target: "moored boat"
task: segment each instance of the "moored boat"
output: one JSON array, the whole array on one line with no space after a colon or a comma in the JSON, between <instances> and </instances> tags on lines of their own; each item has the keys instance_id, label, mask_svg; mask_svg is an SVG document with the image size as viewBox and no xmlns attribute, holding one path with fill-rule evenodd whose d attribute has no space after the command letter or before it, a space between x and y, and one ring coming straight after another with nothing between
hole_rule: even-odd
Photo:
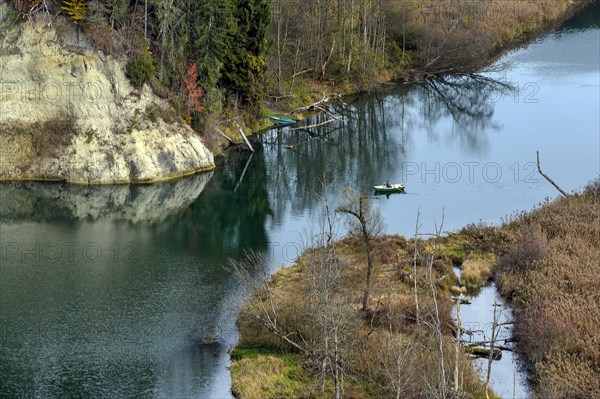
<instances>
[{"instance_id":1,"label":"moored boat","mask_svg":"<svg viewBox=\"0 0 600 399\"><path fill-rule=\"evenodd\" d=\"M276 123L282 125L290 125L295 124L298 122L296 120L284 117L272 116L267 116L267 118Z\"/></svg>"}]
</instances>

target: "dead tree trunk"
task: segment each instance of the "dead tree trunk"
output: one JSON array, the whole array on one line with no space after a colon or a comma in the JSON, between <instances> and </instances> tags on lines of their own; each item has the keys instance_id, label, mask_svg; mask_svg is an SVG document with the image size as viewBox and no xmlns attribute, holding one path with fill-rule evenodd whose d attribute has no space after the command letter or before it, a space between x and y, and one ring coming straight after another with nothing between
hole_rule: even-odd
<instances>
[{"instance_id":1,"label":"dead tree trunk","mask_svg":"<svg viewBox=\"0 0 600 399\"><path fill-rule=\"evenodd\" d=\"M556 183L548 176L544 173L542 172L540 164L539 150L536 151L537 161L537 166L538 172L560 192L563 196L568 197L568 195L563 189L559 187L557 183Z\"/></svg>"}]
</instances>

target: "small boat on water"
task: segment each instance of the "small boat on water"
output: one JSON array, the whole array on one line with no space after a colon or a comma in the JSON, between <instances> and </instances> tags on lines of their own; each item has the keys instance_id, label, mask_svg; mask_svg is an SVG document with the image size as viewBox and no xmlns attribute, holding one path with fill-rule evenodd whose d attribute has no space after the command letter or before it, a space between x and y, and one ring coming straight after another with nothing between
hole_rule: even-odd
<instances>
[{"instance_id":1,"label":"small boat on water","mask_svg":"<svg viewBox=\"0 0 600 399\"><path fill-rule=\"evenodd\" d=\"M375 191L375 195L381 194L400 193L404 193L405 191L405 187L401 184L385 184L381 185L377 185L373 186L373 187Z\"/></svg>"},{"instance_id":2,"label":"small boat on water","mask_svg":"<svg viewBox=\"0 0 600 399\"><path fill-rule=\"evenodd\" d=\"M267 116L267 118L279 125L292 125L297 123L297 121L293 119L283 117L273 116Z\"/></svg>"}]
</instances>

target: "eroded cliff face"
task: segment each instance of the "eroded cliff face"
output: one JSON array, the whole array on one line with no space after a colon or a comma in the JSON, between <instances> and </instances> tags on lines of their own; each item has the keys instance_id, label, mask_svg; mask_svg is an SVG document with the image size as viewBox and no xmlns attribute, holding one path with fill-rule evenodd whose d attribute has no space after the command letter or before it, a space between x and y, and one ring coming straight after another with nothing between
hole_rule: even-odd
<instances>
[{"instance_id":1,"label":"eroded cliff face","mask_svg":"<svg viewBox=\"0 0 600 399\"><path fill-rule=\"evenodd\" d=\"M123 71L125 63L94 50L83 35L78 35L74 27L60 20L50 24L46 21L15 23L7 22L7 3L0 1L0 180L55 180L85 184L135 183L162 181L214 168L213 154L206 148L201 139L189 126L169 118L170 108L168 103L154 94L147 85L141 90L134 89Z\"/></svg>"}]
</instances>

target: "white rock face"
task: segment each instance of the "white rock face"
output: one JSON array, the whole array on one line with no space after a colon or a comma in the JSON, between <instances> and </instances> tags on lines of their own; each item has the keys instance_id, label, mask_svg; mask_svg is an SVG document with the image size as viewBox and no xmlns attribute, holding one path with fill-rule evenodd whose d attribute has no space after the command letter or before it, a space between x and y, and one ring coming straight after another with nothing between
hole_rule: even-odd
<instances>
[{"instance_id":1,"label":"white rock face","mask_svg":"<svg viewBox=\"0 0 600 399\"><path fill-rule=\"evenodd\" d=\"M56 22L52 25L39 21L34 25L28 22L7 25L5 14L8 7L4 0L0 1L0 30L0 180L59 180L73 183L90 184L135 183L162 181L214 168L213 154L206 148L201 139L190 127L180 122L167 122L159 117L170 113L169 103L154 94L147 85L139 91L133 88L124 72L125 63L92 49L87 39L82 35L78 38L75 29L64 22Z\"/></svg>"}]
</instances>

